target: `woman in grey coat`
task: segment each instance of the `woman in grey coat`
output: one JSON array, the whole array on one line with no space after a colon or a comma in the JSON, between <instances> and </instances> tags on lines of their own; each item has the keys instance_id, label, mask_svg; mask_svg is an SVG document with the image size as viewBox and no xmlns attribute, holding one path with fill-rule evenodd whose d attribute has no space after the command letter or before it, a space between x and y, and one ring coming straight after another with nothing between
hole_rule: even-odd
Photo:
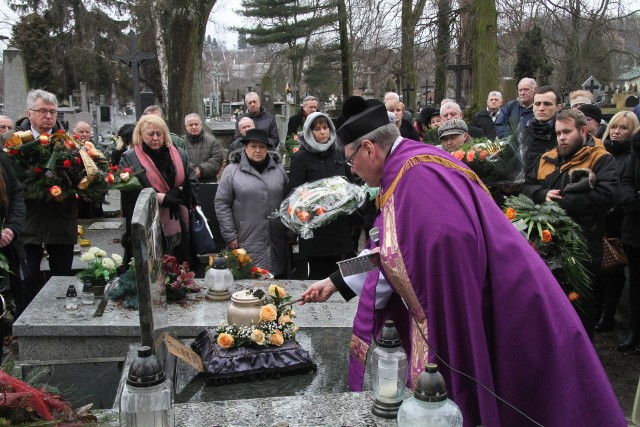
<instances>
[{"instance_id":1,"label":"woman in grey coat","mask_svg":"<svg viewBox=\"0 0 640 427\"><path fill-rule=\"evenodd\" d=\"M246 250L256 266L267 269L275 276L284 274L286 267L286 236L285 229L279 218L268 218L272 213L278 210L288 188L288 177L276 153L267 151L275 148L267 133L260 129L250 129L242 140L245 149L230 154L229 164L224 170L215 198L216 213L223 238L229 249L242 248Z\"/></svg>"}]
</instances>

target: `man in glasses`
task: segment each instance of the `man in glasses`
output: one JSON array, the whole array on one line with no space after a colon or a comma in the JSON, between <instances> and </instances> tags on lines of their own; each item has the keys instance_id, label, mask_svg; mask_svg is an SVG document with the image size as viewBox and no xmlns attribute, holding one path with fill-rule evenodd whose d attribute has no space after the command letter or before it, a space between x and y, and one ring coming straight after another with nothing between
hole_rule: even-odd
<instances>
[{"instance_id":1,"label":"man in glasses","mask_svg":"<svg viewBox=\"0 0 640 427\"><path fill-rule=\"evenodd\" d=\"M348 382L353 391L362 391L368 353L386 320L394 320L409 358L409 387L413 386L427 363L436 363L446 382L450 398L460 406L466 426L520 426L530 424L525 417L497 399L468 377L474 378L541 425L589 425L626 426L625 418L604 370L571 304L545 263L500 210L477 175L443 150L401 137L396 126L389 123L384 106L352 99L345 101L343 111L346 121L337 132L353 171L371 187L380 187L377 203L378 211L374 224L379 233L369 246L379 254L376 270L344 277L338 272L314 284L302 294L305 302L323 302L338 290L346 299L360 295L351 338Z\"/></svg>"},{"instance_id":2,"label":"man in glasses","mask_svg":"<svg viewBox=\"0 0 640 427\"><path fill-rule=\"evenodd\" d=\"M60 201L52 200L32 199L25 195L26 213L25 225L22 233L24 248L26 255L26 265L23 282L25 289L25 308L37 294L44 285L40 268L43 252L47 249L50 271L52 276L72 276L71 270L74 252L74 245L77 241L78 205L75 197L67 197ZM57 120L58 103L55 94L39 89L29 91L27 98L27 117L20 120L16 123L16 131L31 131L35 138L44 133L52 134L64 128Z\"/></svg>"},{"instance_id":3,"label":"man in glasses","mask_svg":"<svg viewBox=\"0 0 640 427\"><path fill-rule=\"evenodd\" d=\"M12 131L14 127L14 124L10 117L4 115L0 115L0 134L2 134L9 131Z\"/></svg>"}]
</instances>

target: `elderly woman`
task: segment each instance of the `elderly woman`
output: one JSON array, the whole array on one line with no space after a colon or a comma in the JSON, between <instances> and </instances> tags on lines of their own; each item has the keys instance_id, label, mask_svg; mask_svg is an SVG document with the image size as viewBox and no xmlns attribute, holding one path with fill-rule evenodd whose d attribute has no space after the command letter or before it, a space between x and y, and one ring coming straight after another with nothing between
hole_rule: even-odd
<instances>
[{"instance_id":1,"label":"elderly woman","mask_svg":"<svg viewBox=\"0 0 640 427\"><path fill-rule=\"evenodd\" d=\"M188 210L197 205L197 196L198 182L183 150L173 145L167 126L163 119L154 115L143 115L134 129L132 147L123 153L119 165L121 171L129 167L137 177L144 188L153 188L156 192L157 201L160 208L160 222L162 226L164 253L175 256L180 262L187 261L193 263L189 239L189 219ZM124 192L122 211L126 219L126 230L123 240L125 251L124 264L128 263L131 257L131 219L139 191Z\"/></svg>"},{"instance_id":2,"label":"elderly woman","mask_svg":"<svg viewBox=\"0 0 640 427\"><path fill-rule=\"evenodd\" d=\"M421 141L419 134L410 122L403 118L405 107L403 103L399 101L393 100L385 102L385 106L388 111L395 114L395 123L399 130L402 137L410 139L417 141Z\"/></svg>"},{"instance_id":3,"label":"elderly woman","mask_svg":"<svg viewBox=\"0 0 640 427\"><path fill-rule=\"evenodd\" d=\"M618 169L618 175L620 179L624 176L632 156L631 141L633 134L638 132L640 126L636 117L631 111L622 111L615 114L611 119L603 136L603 142L607 151L613 155ZM624 267L610 270L604 271L604 287L595 287L597 302L601 311L601 316L594 329L599 332L613 330L615 325L614 318L616 307L621 295L625 282L625 276ZM623 205L618 205L605 214L607 237L620 238L625 211ZM640 334L632 327L624 340L618 346L618 350L625 351L630 349L640 341Z\"/></svg>"},{"instance_id":4,"label":"elderly woman","mask_svg":"<svg viewBox=\"0 0 640 427\"><path fill-rule=\"evenodd\" d=\"M277 154L269 151L275 148L266 131L254 128L248 130L242 141L244 148L230 153L228 166L224 169L215 198L216 214L224 241L229 249L244 248L257 266L268 269L275 276L282 276L286 269L286 231L279 218L270 218L271 213L278 210L287 190L288 178Z\"/></svg>"},{"instance_id":5,"label":"elderly woman","mask_svg":"<svg viewBox=\"0 0 640 427\"><path fill-rule=\"evenodd\" d=\"M292 156L289 175L289 185L291 191L302 184L334 176L343 176L350 177L350 169L345 158L343 147L338 144L335 128L330 118L325 114L318 112L314 112L307 117L302 131L299 135L300 149ZM313 230L314 237L310 239L300 239L299 244L301 254L306 257L309 264L309 279L321 279L327 277L336 270L336 262L352 255L354 250L350 235L350 219L346 217L341 217L326 225Z\"/></svg>"}]
</instances>

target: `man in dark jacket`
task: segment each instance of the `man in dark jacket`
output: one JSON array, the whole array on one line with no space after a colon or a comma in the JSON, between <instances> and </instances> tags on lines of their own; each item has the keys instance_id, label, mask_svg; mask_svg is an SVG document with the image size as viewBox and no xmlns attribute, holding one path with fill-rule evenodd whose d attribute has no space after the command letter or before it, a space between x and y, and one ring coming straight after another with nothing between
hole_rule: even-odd
<instances>
[{"instance_id":1,"label":"man in dark jacket","mask_svg":"<svg viewBox=\"0 0 640 427\"><path fill-rule=\"evenodd\" d=\"M498 137L503 138L514 133L519 129L519 133L523 130L533 115L532 107L535 93L537 88L537 84L535 80L531 78L523 78L518 85L518 98L507 103L503 110L504 114L496 119L495 126Z\"/></svg>"},{"instance_id":2,"label":"man in dark jacket","mask_svg":"<svg viewBox=\"0 0 640 427\"><path fill-rule=\"evenodd\" d=\"M535 203L556 202L580 225L586 238L591 259L589 269L594 276L592 280L596 293L602 281L599 269L602 259L602 240L605 229L605 213L619 202L619 188L618 173L614 158L602 146L597 146L587 132L585 116L579 110L569 109L559 113L555 122L555 131L557 135L557 147L543 155L538 164L527 177L523 193L532 199ZM593 296L582 295L585 310L581 317L587 333L592 336L595 319Z\"/></svg>"},{"instance_id":3,"label":"man in dark jacket","mask_svg":"<svg viewBox=\"0 0 640 427\"><path fill-rule=\"evenodd\" d=\"M245 103L247 106L247 111L237 119L239 120L243 117L248 117L253 120L256 128L264 130L269 134L269 138L273 143L276 148L279 143L279 137L275 117L267 111L261 105L260 99L258 94L254 92L248 92L245 97ZM237 121L234 134L234 140L241 136Z\"/></svg>"},{"instance_id":4,"label":"man in dark jacket","mask_svg":"<svg viewBox=\"0 0 640 427\"><path fill-rule=\"evenodd\" d=\"M313 112L317 111L318 107L318 101L316 97L308 96L303 99L302 109L298 113L293 116L291 116L288 122L287 137L289 137L293 134L297 134L301 130L307 116Z\"/></svg>"},{"instance_id":5,"label":"man in dark jacket","mask_svg":"<svg viewBox=\"0 0 640 427\"><path fill-rule=\"evenodd\" d=\"M442 123L452 119L464 120L463 113L461 107L457 103L453 102L446 102L441 105L440 110L440 115L442 118ZM475 126L467 125L468 130L468 134L473 138L481 138L485 136L482 130Z\"/></svg>"},{"instance_id":6,"label":"man in dark jacket","mask_svg":"<svg viewBox=\"0 0 640 427\"><path fill-rule=\"evenodd\" d=\"M501 108L503 101L502 94L497 91L491 91L488 96L487 101L487 108L479 112L474 115L471 124L472 125L481 129L486 137L492 140L496 139L495 123L498 117L502 112Z\"/></svg>"},{"instance_id":7,"label":"man in dark jacket","mask_svg":"<svg viewBox=\"0 0 640 427\"><path fill-rule=\"evenodd\" d=\"M534 117L526 126L519 141L525 175L529 174L538 164L540 158L545 152L555 148L557 144L555 127L556 115L562 106L558 92L550 86L544 86L539 88L534 97L533 111Z\"/></svg>"},{"instance_id":8,"label":"man in dark jacket","mask_svg":"<svg viewBox=\"0 0 640 427\"><path fill-rule=\"evenodd\" d=\"M185 143L185 149L190 163L194 170L194 173L199 182L216 181L217 175L222 165L223 159L223 150L221 145L212 134L204 130L202 121L199 115L194 112L185 116L185 125L187 132L184 137Z\"/></svg>"},{"instance_id":9,"label":"man in dark jacket","mask_svg":"<svg viewBox=\"0 0 640 427\"><path fill-rule=\"evenodd\" d=\"M51 276L71 276L74 251L74 246L77 241L77 225L78 221L77 202L75 198L69 197L59 201L55 200L47 201L39 199L29 199L27 193L25 202L26 206L25 226L23 232L23 240L27 266L24 272L25 306L29 304L44 285L40 268L44 247L47 251ZM57 119L57 111L58 103L55 95L43 90L30 90L27 99L27 118L17 121L16 130L25 131L31 131L35 138L44 133L52 134L62 129Z\"/></svg>"}]
</instances>

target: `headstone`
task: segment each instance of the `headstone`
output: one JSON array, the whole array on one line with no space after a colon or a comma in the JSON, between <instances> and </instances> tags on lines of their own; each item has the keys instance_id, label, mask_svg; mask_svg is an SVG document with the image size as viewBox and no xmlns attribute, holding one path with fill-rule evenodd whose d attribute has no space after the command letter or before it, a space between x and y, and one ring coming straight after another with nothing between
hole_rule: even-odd
<instances>
[{"instance_id":1,"label":"headstone","mask_svg":"<svg viewBox=\"0 0 640 427\"><path fill-rule=\"evenodd\" d=\"M603 87L601 83L596 79L592 76L591 76L581 85L584 90L590 91L593 95L594 103L597 103L600 99Z\"/></svg>"},{"instance_id":2,"label":"headstone","mask_svg":"<svg viewBox=\"0 0 640 427\"><path fill-rule=\"evenodd\" d=\"M80 107L82 112L87 112L89 111L88 106L87 91L87 87L85 82L80 82Z\"/></svg>"},{"instance_id":3,"label":"headstone","mask_svg":"<svg viewBox=\"0 0 640 427\"><path fill-rule=\"evenodd\" d=\"M4 114L15 120L26 115L27 106L26 108L27 89L28 85L23 55L21 50L13 48L4 49L3 55L4 75Z\"/></svg>"},{"instance_id":4,"label":"headstone","mask_svg":"<svg viewBox=\"0 0 640 427\"><path fill-rule=\"evenodd\" d=\"M155 190L148 188L141 191L135 206L132 218L132 233L139 311L141 338L141 345L149 346L161 362L165 360L165 348L161 338L165 332L169 332L169 327L167 319L167 308L165 280L163 265L162 233Z\"/></svg>"}]
</instances>

